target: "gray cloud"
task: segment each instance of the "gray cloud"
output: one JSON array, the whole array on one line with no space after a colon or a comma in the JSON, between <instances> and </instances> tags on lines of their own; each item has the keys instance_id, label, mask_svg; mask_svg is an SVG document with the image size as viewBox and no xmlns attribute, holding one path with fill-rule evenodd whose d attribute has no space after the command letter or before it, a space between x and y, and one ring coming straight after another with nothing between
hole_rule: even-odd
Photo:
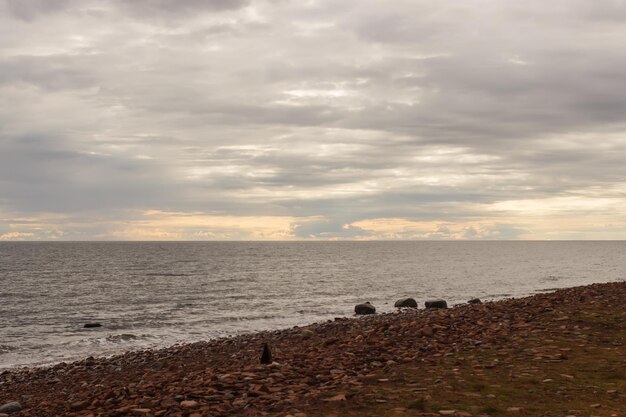
<instances>
[{"instance_id":1,"label":"gray cloud","mask_svg":"<svg viewBox=\"0 0 626 417\"><path fill-rule=\"evenodd\" d=\"M37 16L49 13L58 12L64 9L72 0L2 0L4 4L0 4L9 13L13 16L21 20L30 21L37 17Z\"/></svg>"},{"instance_id":2,"label":"gray cloud","mask_svg":"<svg viewBox=\"0 0 626 417\"><path fill-rule=\"evenodd\" d=\"M403 238L515 238L532 235L539 226L510 218L522 214L498 208L517 200L546 201L574 196L609 205L623 197L626 112L623 44L626 39L626 6L619 1L565 1L513 4L484 0L469 3L394 1L383 9L378 2L202 1L4 1L0 2L0 216L0 234L19 232L7 226L23 213L74 218L73 224L118 218L138 223L141 210L245 216L292 216L295 238L369 238L381 235L351 223L375 219L401 218L409 222L442 222L427 229L396 231L393 236ZM81 229L85 236L106 236L108 226ZM626 222L613 208L612 222Z\"/></svg>"},{"instance_id":3,"label":"gray cloud","mask_svg":"<svg viewBox=\"0 0 626 417\"><path fill-rule=\"evenodd\" d=\"M124 7L130 10L141 17L142 16L153 14L180 14L178 13L193 14L205 11L214 11L235 10L243 7L249 4L249 0L182 0L174 2L167 0L119 0L120 4Z\"/></svg>"}]
</instances>

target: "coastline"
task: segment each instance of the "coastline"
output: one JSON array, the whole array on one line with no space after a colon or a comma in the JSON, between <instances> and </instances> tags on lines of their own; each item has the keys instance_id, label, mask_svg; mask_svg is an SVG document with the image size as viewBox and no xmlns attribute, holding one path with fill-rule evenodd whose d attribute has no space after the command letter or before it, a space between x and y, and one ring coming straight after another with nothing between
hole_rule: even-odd
<instances>
[{"instance_id":1,"label":"coastline","mask_svg":"<svg viewBox=\"0 0 626 417\"><path fill-rule=\"evenodd\" d=\"M107 358L90 358L76 362L48 367L5 371L0 374L0 405L18 400L24 409L10 416L119 416L130 415L163 416L294 415L453 415L497 415L507 411L521 415L540 415L539 410L513 405L507 408L463 409L460 403L453 408L441 408L449 404L436 404L434 393L443 389L449 381L445 377L431 378L433 369L462 369L467 356L482 357L468 368L461 379L469 380L479 374L499 371L503 363L508 367L525 366L528 375L533 370L521 360L529 352L517 348L536 339L537 344L527 349L545 349L547 353L532 353L538 362L567 365L577 350L613 349L620 354L625 354L626 281L570 288L514 299L508 299L476 305L461 305L443 310L410 310L364 317L344 319L281 330L261 332L158 349L134 351ZM625 407L626 376L617 370L605 404L585 410L581 415L612 415ZM258 364L264 342L269 343L276 363L268 366ZM467 396L478 406L494 402L492 397ZM556 334L572 341L572 346L558 347ZM416 399L410 401L399 394L408 389ZM586 355L592 364L606 359L595 355ZM378 388L392 387L391 394L382 395ZM413 373L423 375L416 382L406 375ZM578 382L576 375L565 374L573 377L568 383Z\"/></svg>"}]
</instances>

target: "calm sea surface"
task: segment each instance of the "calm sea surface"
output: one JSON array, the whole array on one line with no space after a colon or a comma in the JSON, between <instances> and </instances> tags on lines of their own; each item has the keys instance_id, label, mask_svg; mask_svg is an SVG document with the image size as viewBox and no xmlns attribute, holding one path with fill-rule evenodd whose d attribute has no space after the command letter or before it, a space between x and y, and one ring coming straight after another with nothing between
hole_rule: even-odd
<instances>
[{"instance_id":1,"label":"calm sea surface","mask_svg":"<svg viewBox=\"0 0 626 417\"><path fill-rule=\"evenodd\" d=\"M195 341L246 332L305 324L341 316L352 316L355 303L370 301L382 312L392 311L394 300L410 295L422 304L426 298L443 297L451 304L464 302L470 298L495 299L526 295L555 288L626 279L626 242L602 242L292 242L270 243L253 242L115 243L0 243L0 368L46 364L94 355L106 355L143 347L164 346L178 342ZM86 322L102 322L102 328L84 329Z\"/></svg>"}]
</instances>

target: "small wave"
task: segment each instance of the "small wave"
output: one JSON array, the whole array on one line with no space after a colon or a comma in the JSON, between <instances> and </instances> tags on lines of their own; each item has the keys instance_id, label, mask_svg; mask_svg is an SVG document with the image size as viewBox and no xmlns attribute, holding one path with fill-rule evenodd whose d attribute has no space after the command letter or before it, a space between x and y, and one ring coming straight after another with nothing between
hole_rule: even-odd
<instances>
[{"instance_id":1,"label":"small wave","mask_svg":"<svg viewBox=\"0 0 626 417\"><path fill-rule=\"evenodd\" d=\"M5 353L6 353L17 350L18 348L14 346L5 345L1 345L0 343L0 354Z\"/></svg>"},{"instance_id":2,"label":"small wave","mask_svg":"<svg viewBox=\"0 0 626 417\"><path fill-rule=\"evenodd\" d=\"M142 275L148 276L152 276L171 277L175 277L190 276L190 274L180 273L167 273L163 272L165 273L146 273Z\"/></svg>"},{"instance_id":3,"label":"small wave","mask_svg":"<svg viewBox=\"0 0 626 417\"><path fill-rule=\"evenodd\" d=\"M270 314L260 314L255 316L224 316L219 318L218 322L243 322L261 320L266 320L279 319L288 317L284 315Z\"/></svg>"},{"instance_id":4,"label":"small wave","mask_svg":"<svg viewBox=\"0 0 626 417\"><path fill-rule=\"evenodd\" d=\"M173 309L176 310L190 307L194 307L196 305L193 303L186 302L188 303L183 302L179 302L174 305Z\"/></svg>"},{"instance_id":5,"label":"small wave","mask_svg":"<svg viewBox=\"0 0 626 417\"><path fill-rule=\"evenodd\" d=\"M559 290L559 288L547 288L543 289L539 289L534 291L536 293L540 293L553 292Z\"/></svg>"},{"instance_id":6,"label":"small wave","mask_svg":"<svg viewBox=\"0 0 626 417\"><path fill-rule=\"evenodd\" d=\"M549 275L549 276L541 278L540 281L541 282L555 282L561 280L563 277L553 275Z\"/></svg>"},{"instance_id":7,"label":"small wave","mask_svg":"<svg viewBox=\"0 0 626 417\"><path fill-rule=\"evenodd\" d=\"M116 335L109 335L104 339L108 342L116 343L130 341L138 339L140 337L133 334L120 334Z\"/></svg>"}]
</instances>

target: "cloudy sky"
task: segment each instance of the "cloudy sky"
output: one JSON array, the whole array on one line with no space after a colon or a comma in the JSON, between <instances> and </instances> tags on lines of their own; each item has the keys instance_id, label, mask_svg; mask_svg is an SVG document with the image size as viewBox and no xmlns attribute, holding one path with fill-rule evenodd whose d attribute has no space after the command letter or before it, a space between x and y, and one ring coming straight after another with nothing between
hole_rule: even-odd
<instances>
[{"instance_id":1,"label":"cloudy sky","mask_svg":"<svg viewBox=\"0 0 626 417\"><path fill-rule=\"evenodd\" d=\"M626 0L475 1L389 0L0 0L0 240L33 240L432 239L626 239Z\"/></svg>"}]
</instances>

